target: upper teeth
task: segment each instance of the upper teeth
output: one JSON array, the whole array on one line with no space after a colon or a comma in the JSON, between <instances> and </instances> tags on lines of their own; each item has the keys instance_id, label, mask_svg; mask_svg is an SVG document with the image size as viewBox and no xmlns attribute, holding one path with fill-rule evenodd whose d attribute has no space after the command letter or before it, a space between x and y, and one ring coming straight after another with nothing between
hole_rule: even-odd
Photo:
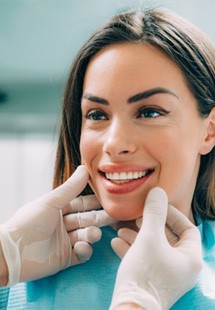
<instances>
[{"instance_id":1,"label":"upper teeth","mask_svg":"<svg viewBox=\"0 0 215 310\"><path fill-rule=\"evenodd\" d=\"M143 171L137 172L138 171L134 172L122 172L118 173L118 172L109 173L105 173L106 178L112 180L126 180L137 179L142 177L146 175L147 173L147 171Z\"/></svg>"}]
</instances>

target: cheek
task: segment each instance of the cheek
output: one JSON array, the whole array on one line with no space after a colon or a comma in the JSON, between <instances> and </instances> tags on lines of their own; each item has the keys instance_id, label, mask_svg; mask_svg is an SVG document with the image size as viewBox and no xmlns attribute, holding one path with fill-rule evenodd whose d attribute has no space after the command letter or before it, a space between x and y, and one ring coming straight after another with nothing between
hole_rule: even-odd
<instances>
[{"instance_id":1,"label":"cheek","mask_svg":"<svg viewBox=\"0 0 215 310\"><path fill-rule=\"evenodd\" d=\"M159 177L159 181L158 185L164 189L167 192L170 203L171 203L177 207L177 206L183 198L187 196L188 193L192 193L196 181L199 168L200 157L198 154L197 148L193 145L189 144L177 143L179 144L172 143L171 146L167 149L166 154L162 154L162 157L160 157L160 166L161 168Z\"/></svg>"},{"instance_id":2,"label":"cheek","mask_svg":"<svg viewBox=\"0 0 215 310\"><path fill-rule=\"evenodd\" d=\"M90 146L89 141L84 133L81 133L80 146L81 160L82 164L85 164L86 165L89 160L89 155L91 152L89 149Z\"/></svg>"},{"instance_id":3,"label":"cheek","mask_svg":"<svg viewBox=\"0 0 215 310\"><path fill-rule=\"evenodd\" d=\"M81 133L80 145L81 161L81 162L87 166L88 170L89 170L93 160L98 152L98 148L97 143L94 142L97 141L93 135L90 132L84 131Z\"/></svg>"}]
</instances>

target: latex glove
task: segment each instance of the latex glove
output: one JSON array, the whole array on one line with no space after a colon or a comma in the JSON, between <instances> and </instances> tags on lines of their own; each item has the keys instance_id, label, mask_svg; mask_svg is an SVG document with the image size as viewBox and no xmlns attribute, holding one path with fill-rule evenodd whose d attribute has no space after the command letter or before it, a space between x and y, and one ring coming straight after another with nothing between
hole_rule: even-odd
<instances>
[{"instance_id":1,"label":"latex glove","mask_svg":"<svg viewBox=\"0 0 215 310\"><path fill-rule=\"evenodd\" d=\"M0 227L0 238L2 250L8 267L8 282L7 287L21 281L36 279L50 275L75 264L86 262L92 256L92 248L90 244L98 241L101 237L101 232L99 228L95 227L91 227L84 229L79 229L78 224L78 213L73 218L73 222L74 230L68 233L63 221L62 209L83 190L87 183L88 179L88 172L84 166L80 166L70 178L63 184L54 190L38 199L20 208L5 224ZM94 221L91 221L92 226Z\"/></svg>"},{"instance_id":2,"label":"latex glove","mask_svg":"<svg viewBox=\"0 0 215 310\"><path fill-rule=\"evenodd\" d=\"M87 233L89 238L89 227L94 226L99 227L111 225L116 224L118 221L112 218L103 210L95 195L89 195L87 196L80 196L71 201L63 210L64 219L64 223L68 232L72 232L72 237L74 240L75 236L74 230L78 235ZM84 228L78 230L76 228Z\"/></svg>"},{"instance_id":3,"label":"latex glove","mask_svg":"<svg viewBox=\"0 0 215 310\"><path fill-rule=\"evenodd\" d=\"M126 223L126 228L123 224L123 222L121 222L121 226L118 231L118 238L114 238L112 241L112 248L119 258L123 258L129 249L130 247L134 242L138 233L138 232L142 225L142 217L139 217L134 223L133 221L133 226L132 228L128 228ZM165 229L165 233L168 241L171 246L177 246L177 244L179 240L178 236L174 233L173 232L170 227L169 228L166 222ZM169 205L170 209L174 207Z\"/></svg>"},{"instance_id":4,"label":"latex glove","mask_svg":"<svg viewBox=\"0 0 215 310\"><path fill-rule=\"evenodd\" d=\"M177 300L194 286L198 275L202 266L202 258L200 234L197 228L190 222L186 216L176 209L170 206L168 211L168 202L166 194L161 188L154 188L149 193L146 200L143 216L143 222L139 232L134 242L127 252L122 261L119 268L115 285L114 293L110 309L132 309L132 305L138 306L142 309L169 309ZM165 221L178 238L178 242L172 247L168 241L165 232ZM116 247L119 239L113 240L113 247ZM129 308L125 307L130 304Z\"/></svg>"}]
</instances>

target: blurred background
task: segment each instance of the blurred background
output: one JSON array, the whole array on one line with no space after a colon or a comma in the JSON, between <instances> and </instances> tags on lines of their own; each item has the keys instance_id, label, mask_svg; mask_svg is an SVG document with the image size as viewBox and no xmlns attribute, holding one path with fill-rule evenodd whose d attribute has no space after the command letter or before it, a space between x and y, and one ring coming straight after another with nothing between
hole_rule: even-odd
<instances>
[{"instance_id":1,"label":"blurred background","mask_svg":"<svg viewBox=\"0 0 215 310\"><path fill-rule=\"evenodd\" d=\"M163 7L171 9L187 18L205 32L215 44L214 18L215 0L160 0L155 1L113 0L0 0L0 177L0 224L8 219L17 208L51 189L55 154L60 121L60 110L65 82L74 57L80 47L95 29L121 10L138 6Z\"/></svg>"}]
</instances>

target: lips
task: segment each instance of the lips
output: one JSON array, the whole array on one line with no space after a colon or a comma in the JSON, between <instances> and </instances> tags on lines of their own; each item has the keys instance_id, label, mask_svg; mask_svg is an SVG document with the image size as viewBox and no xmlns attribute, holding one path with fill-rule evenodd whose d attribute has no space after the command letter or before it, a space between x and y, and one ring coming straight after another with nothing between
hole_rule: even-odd
<instances>
[{"instance_id":1,"label":"lips","mask_svg":"<svg viewBox=\"0 0 215 310\"><path fill-rule=\"evenodd\" d=\"M102 177L102 182L104 187L109 193L118 194L124 194L133 191L141 186L150 176L154 172L154 168L149 168L132 165L116 165L112 164L110 165L106 165L100 168L99 173Z\"/></svg>"},{"instance_id":2,"label":"lips","mask_svg":"<svg viewBox=\"0 0 215 310\"><path fill-rule=\"evenodd\" d=\"M106 179L110 180L114 182L119 183L121 184L125 182L129 182L133 180L139 179L145 176L150 173L151 170L147 170L145 171L141 171L119 172L115 172L111 173L111 172L105 174Z\"/></svg>"}]
</instances>

